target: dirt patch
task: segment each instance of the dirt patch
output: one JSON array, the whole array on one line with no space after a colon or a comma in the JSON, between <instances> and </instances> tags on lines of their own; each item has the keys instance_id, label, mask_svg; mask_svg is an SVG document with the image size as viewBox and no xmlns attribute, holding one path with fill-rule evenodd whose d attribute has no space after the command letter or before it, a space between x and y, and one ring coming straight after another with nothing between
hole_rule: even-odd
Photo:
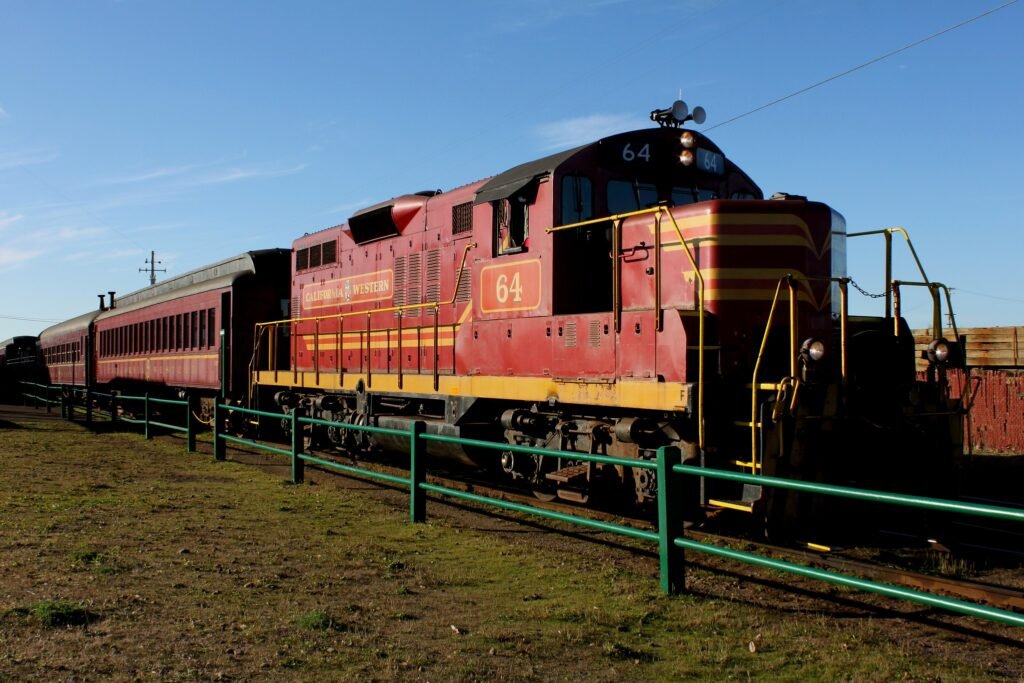
<instances>
[{"instance_id":1,"label":"dirt patch","mask_svg":"<svg viewBox=\"0 0 1024 683\"><path fill-rule=\"evenodd\" d=\"M782 574L759 573L689 554L688 594L670 599L657 592L657 562L649 545L430 499L427 524L409 524L406 492L307 468L307 485L290 486L284 458L231 451L229 463L213 462L208 442L201 454L186 454L181 437L162 437L150 442L128 433L93 433L74 423L27 421L24 414L13 419L26 428L0 434L4 528L0 541L0 615L0 680L82 680L99 678L145 680L483 680L740 678L755 675L788 678L896 679L1019 678L1024 675L1024 631L812 583L797 583ZM47 626L31 609L45 602L90 614L86 622Z\"/></svg>"}]
</instances>

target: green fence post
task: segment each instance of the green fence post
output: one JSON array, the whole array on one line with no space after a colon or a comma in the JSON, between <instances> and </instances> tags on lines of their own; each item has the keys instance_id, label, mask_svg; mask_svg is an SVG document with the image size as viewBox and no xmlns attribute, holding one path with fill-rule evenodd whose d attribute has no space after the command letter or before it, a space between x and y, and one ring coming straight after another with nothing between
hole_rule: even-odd
<instances>
[{"instance_id":1,"label":"green fence post","mask_svg":"<svg viewBox=\"0 0 1024 683\"><path fill-rule=\"evenodd\" d=\"M674 546L674 538L683 534L683 513L684 501L681 475L675 474L672 470L673 465L681 464L681 453L679 448L671 446L657 448L658 527L660 566L660 586L663 593L670 594L677 594L685 590L685 567L683 549Z\"/></svg>"},{"instance_id":2,"label":"green fence post","mask_svg":"<svg viewBox=\"0 0 1024 683\"><path fill-rule=\"evenodd\" d=\"M66 385L61 385L59 389L59 394L58 395L61 412L61 417L68 420L72 419L69 414L69 404Z\"/></svg>"},{"instance_id":3,"label":"green fence post","mask_svg":"<svg viewBox=\"0 0 1024 683\"><path fill-rule=\"evenodd\" d=\"M420 523L426 520L426 502L425 493L419 486L425 481L426 444L422 438L426 424L422 421L416 421L411 424L410 435L410 518L413 523Z\"/></svg>"},{"instance_id":4,"label":"green fence post","mask_svg":"<svg viewBox=\"0 0 1024 683\"><path fill-rule=\"evenodd\" d=\"M292 411L290 416L291 422L291 453L292 483L299 484L304 482L304 475L305 461L300 457L303 453L302 426L299 420L302 410L296 406Z\"/></svg>"},{"instance_id":5,"label":"green fence post","mask_svg":"<svg viewBox=\"0 0 1024 683\"><path fill-rule=\"evenodd\" d=\"M195 397L190 393L186 395L186 446L187 452L196 452L196 428L194 415L195 405Z\"/></svg>"},{"instance_id":6,"label":"green fence post","mask_svg":"<svg viewBox=\"0 0 1024 683\"><path fill-rule=\"evenodd\" d=\"M45 404L46 410L48 414L52 412L51 407L51 403L50 398L52 386L48 386L43 393L45 394L43 399Z\"/></svg>"},{"instance_id":7,"label":"green fence post","mask_svg":"<svg viewBox=\"0 0 1024 683\"><path fill-rule=\"evenodd\" d=\"M93 416L92 411L92 403L93 403L91 387L87 386L85 392L85 399L86 403L85 408L85 421L87 425L91 425Z\"/></svg>"},{"instance_id":8,"label":"green fence post","mask_svg":"<svg viewBox=\"0 0 1024 683\"><path fill-rule=\"evenodd\" d=\"M150 423L150 396L147 391L144 395L144 432L146 441L152 439Z\"/></svg>"},{"instance_id":9,"label":"green fence post","mask_svg":"<svg viewBox=\"0 0 1024 683\"><path fill-rule=\"evenodd\" d=\"M110 390L110 414L111 424L116 423L117 419L117 408L116 395L113 390Z\"/></svg>"},{"instance_id":10,"label":"green fence post","mask_svg":"<svg viewBox=\"0 0 1024 683\"><path fill-rule=\"evenodd\" d=\"M214 402L213 434L214 444L214 454L215 460L222 461L226 459L226 443L221 437L221 424L224 413L221 398L217 395Z\"/></svg>"}]
</instances>

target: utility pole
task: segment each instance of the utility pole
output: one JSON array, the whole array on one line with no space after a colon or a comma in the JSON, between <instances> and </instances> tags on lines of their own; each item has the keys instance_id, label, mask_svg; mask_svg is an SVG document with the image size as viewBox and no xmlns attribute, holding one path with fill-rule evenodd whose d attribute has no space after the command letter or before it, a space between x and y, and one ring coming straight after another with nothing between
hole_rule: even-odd
<instances>
[{"instance_id":1,"label":"utility pole","mask_svg":"<svg viewBox=\"0 0 1024 683\"><path fill-rule=\"evenodd\" d=\"M166 272L166 269L161 268L159 269L155 267L158 264L162 265L162 261L155 261L155 251L151 251L150 259L144 262L150 267L142 269L139 269L139 272L148 272L150 277L150 284L151 286L156 284L156 272Z\"/></svg>"}]
</instances>

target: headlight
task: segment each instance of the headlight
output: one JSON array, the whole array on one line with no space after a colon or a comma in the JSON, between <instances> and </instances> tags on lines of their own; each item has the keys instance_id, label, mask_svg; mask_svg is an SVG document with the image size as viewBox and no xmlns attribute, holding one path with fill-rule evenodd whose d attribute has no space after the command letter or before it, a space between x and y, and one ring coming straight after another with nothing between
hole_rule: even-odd
<instances>
[{"instance_id":1,"label":"headlight","mask_svg":"<svg viewBox=\"0 0 1024 683\"><path fill-rule=\"evenodd\" d=\"M685 166L691 166L694 161L694 153L690 150L685 150L680 153L679 158L680 162Z\"/></svg>"},{"instance_id":2,"label":"headlight","mask_svg":"<svg viewBox=\"0 0 1024 683\"><path fill-rule=\"evenodd\" d=\"M803 343L801 347L801 354L813 362L817 363L825 356L826 350L825 344L821 340L813 338L808 338Z\"/></svg>"},{"instance_id":3,"label":"headlight","mask_svg":"<svg viewBox=\"0 0 1024 683\"><path fill-rule=\"evenodd\" d=\"M690 149L694 148L696 143L696 139L694 135L691 131L686 131L681 134L680 141L684 149Z\"/></svg>"},{"instance_id":4,"label":"headlight","mask_svg":"<svg viewBox=\"0 0 1024 683\"><path fill-rule=\"evenodd\" d=\"M949 359L950 353L950 347L948 342L944 339L940 338L933 341L929 344L927 351L928 359L933 362L944 363Z\"/></svg>"}]
</instances>

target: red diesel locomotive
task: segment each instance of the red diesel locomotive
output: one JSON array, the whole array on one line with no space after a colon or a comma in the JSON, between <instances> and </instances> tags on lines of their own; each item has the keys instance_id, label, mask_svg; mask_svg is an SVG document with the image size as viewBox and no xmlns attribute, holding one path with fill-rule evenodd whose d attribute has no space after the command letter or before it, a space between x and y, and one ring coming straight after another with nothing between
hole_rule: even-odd
<instances>
[{"instance_id":1,"label":"red diesel locomotive","mask_svg":"<svg viewBox=\"0 0 1024 683\"><path fill-rule=\"evenodd\" d=\"M846 228L842 216L824 204L781 193L766 200L760 188L707 137L679 127L678 109L651 113L663 126L617 135L512 168L494 177L447 191L408 194L358 211L347 223L301 237L293 243L291 318L258 325L253 397L326 420L402 428L423 419L429 431L579 452L650 458L660 445L677 444L690 460L752 472L865 483L870 472L886 471L900 488L921 464L911 452L947 460L959 446L959 404L948 396L941 370L924 382L915 381L913 337L896 312L875 318L849 316L846 309ZM640 502L654 498L654 482L642 471L507 454L499 468L543 494L584 502L594 490L618 487ZM757 486L704 492L707 504L751 510L762 495ZM338 428L309 433L310 441L355 449L364 437ZM475 454L447 446L434 454L477 463ZM950 343L938 339L937 366L947 359ZM376 436L377 447L404 447Z\"/></svg>"}]
</instances>

